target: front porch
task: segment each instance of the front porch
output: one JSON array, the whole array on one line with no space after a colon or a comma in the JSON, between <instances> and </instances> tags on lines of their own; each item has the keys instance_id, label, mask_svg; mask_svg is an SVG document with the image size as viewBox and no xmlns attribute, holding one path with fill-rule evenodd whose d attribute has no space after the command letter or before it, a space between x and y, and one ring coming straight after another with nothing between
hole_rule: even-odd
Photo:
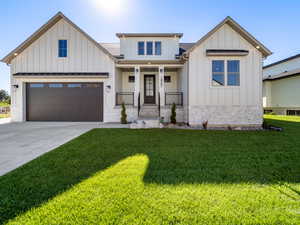
<instances>
[{"instance_id":1,"label":"front porch","mask_svg":"<svg viewBox=\"0 0 300 225\"><path fill-rule=\"evenodd\" d=\"M127 107L136 108L139 117L161 117L165 113L161 112L166 109L169 109L174 102L178 108L183 108L184 102L184 94L182 65L175 65L169 66L159 65L155 66L151 65L119 65L116 69L116 106L121 105L123 102Z\"/></svg>"}]
</instances>

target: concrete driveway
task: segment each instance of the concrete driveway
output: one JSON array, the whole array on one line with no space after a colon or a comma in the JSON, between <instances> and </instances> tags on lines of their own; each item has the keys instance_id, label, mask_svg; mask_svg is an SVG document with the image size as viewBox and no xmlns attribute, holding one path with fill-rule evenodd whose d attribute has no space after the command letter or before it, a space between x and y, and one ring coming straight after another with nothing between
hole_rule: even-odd
<instances>
[{"instance_id":1,"label":"concrete driveway","mask_svg":"<svg viewBox=\"0 0 300 225\"><path fill-rule=\"evenodd\" d=\"M18 167L47 152L92 129L95 128L103 127L103 124L99 123L87 123L65 122L25 122L23 123L4 123L0 124L0 176Z\"/></svg>"}]
</instances>

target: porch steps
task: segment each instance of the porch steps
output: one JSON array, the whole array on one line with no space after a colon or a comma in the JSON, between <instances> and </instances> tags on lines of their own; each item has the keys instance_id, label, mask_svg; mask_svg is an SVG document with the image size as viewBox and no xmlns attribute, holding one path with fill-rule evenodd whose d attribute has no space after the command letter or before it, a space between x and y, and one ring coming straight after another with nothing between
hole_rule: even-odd
<instances>
[{"instance_id":1,"label":"porch steps","mask_svg":"<svg viewBox=\"0 0 300 225\"><path fill-rule=\"evenodd\" d=\"M157 105L143 105L141 108L139 116L143 118L154 118L159 116L158 107Z\"/></svg>"},{"instance_id":2,"label":"porch steps","mask_svg":"<svg viewBox=\"0 0 300 225\"><path fill-rule=\"evenodd\" d=\"M137 120L130 124L130 128L134 129L138 129L155 128L159 128L163 127L161 125L158 117L139 117Z\"/></svg>"}]
</instances>

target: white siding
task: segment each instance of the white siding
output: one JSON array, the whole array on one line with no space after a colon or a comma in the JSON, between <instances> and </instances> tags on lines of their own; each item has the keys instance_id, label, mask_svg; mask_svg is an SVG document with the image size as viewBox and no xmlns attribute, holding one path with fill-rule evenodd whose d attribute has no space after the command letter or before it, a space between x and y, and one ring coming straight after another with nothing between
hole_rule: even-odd
<instances>
[{"instance_id":1,"label":"white siding","mask_svg":"<svg viewBox=\"0 0 300 225\"><path fill-rule=\"evenodd\" d=\"M286 71L290 71L295 69L299 69L300 67L300 57L298 57L298 58L281 63L267 68L263 69L263 76L264 78L270 76L276 75Z\"/></svg>"},{"instance_id":2,"label":"white siding","mask_svg":"<svg viewBox=\"0 0 300 225\"><path fill-rule=\"evenodd\" d=\"M82 33L77 31L74 27L62 19L37 40L28 47L22 53L12 60L11 67L12 73L23 72L111 72L114 64L111 58L98 48L95 44L85 37ZM68 40L68 57L64 58L58 58L58 39L64 39Z\"/></svg>"},{"instance_id":3,"label":"white siding","mask_svg":"<svg viewBox=\"0 0 300 225\"><path fill-rule=\"evenodd\" d=\"M179 38L171 37L127 37L125 38L120 38L120 53L123 54L126 60L143 60L147 59L152 60L174 60L176 54L179 54ZM153 42L153 55L146 55L146 42L149 41L161 41L161 55L155 55L155 45ZM140 41L144 41L145 43L145 55L138 55L138 42Z\"/></svg>"},{"instance_id":4,"label":"white siding","mask_svg":"<svg viewBox=\"0 0 300 225\"><path fill-rule=\"evenodd\" d=\"M144 71L140 72L140 92L141 102L143 105L144 99L144 75L155 75L155 82L156 94L155 92L156 98L156 103L158 103L158 72L142 72ZM134 92L134 83L130 83L128 82L129 78L129 76L134 76L134 72L123 72L118 75L121 75L121 79L119 79L119 82L121 82L121 91L126 92ZM179 74L176 73L178 72L165 72L165 76L171 76L171 82L169 83L165 83L165 92L176 92L180 90L179 88L178 79ZM161 96L162 99L165 96Z\"/></svg>"},{"instance_id":5,"label":"white siding","mask_svg":"<svg viewBox=\"0 0 300 225\"><path fill-rule=\"evenodd\" d=\"M191 52L189 60L189 97L190 117L189 119L191 124L199 124L206 120L213 124L260 124L262 120L261 118L262 112L262 56L260 52L251 45L229 26L225 24L208 39ZM236 87L215 87L211 86L212 66L212 60L221 59L225 60L236 59L240 60L240 86ZM206 57L206 49L241 49L250 51L247 56L233 57ZM254 110L253 115L234 115L240 113L242 114L248 111Z\"/></svg>"},{"instance_id":6,"label":"white siding","mask_svg":"<svg viewBox=\"0 0 300 225\"><path fill-rule=\"evenodd\" d=\"M104 82L104 121L109 122L118 120L119 115L115 115L114 111L115 97L115 80L115 68L114 61L85 36L68 23L62 19L15 58L11 61L11 74L21 72L98 72L109 72L109 78L105 79L96 79L92 78L88 79L55 78L56 82L67 82L69 81L76 82L87 81L85 82L100 81ZM44 78L40 79L22 78L16 79L11 75L11 84L18 84L20 88L16 89L12 88L11 92L12 96L12 121L25 121L25 101L26 97L25 90L25 82L37 81L38 82L53 82L55 79ZM68 39L68 58L58 58L58 39ZM110 91L105 87L109 85L111 86Z\"/></svg>"},{"instance_id":7,"label":"white siding","mask_svg":"<svg viewBox=\"0 0 300 225\"><path fill-rule=\"evenodd\" d=\"M267 97L271 96L271 100L270 104L264 106L266 107L273 108L280 107L287 108L291 108L300 107L300 97L299 99L300 93L300 76L295 76L297 77L292 77L288 78L275 80L271 81L266 81L264 82L264 86L268 85L270 90L268 93Z\"/></svg>"}]
</instances>

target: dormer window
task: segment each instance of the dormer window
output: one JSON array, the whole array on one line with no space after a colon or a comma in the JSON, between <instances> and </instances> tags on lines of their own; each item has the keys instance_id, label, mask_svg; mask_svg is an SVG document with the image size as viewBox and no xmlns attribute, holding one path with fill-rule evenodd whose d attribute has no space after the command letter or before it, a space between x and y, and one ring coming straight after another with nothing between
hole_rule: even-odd
<instances>
[{"instance_id":1,"label":"dormer window","mask_svg":"<svg viewBox=\"0 0 300 225\"><path fill-rule=\"evenodd\" d=\"M151 41L152 42L147 42L147 46L146 44L147 48L147 55L153 55L153 42Z\"/></svg>"},{"instance_id":2,"label":"dormer window","mask_svg":"<svg viewBox=\"0 0 300 225\"><path fill-rule=\"evenodd\" d=\"M67 40L59 40L58 43L58 57L63 58L67 57Z\"/></svg>"},{"instance_id":3,"label":"dormer window","mask_svg":"<svg viewBox=\"0 0 300 225\"><path fill-rule=\"evenodd\" d=\"M161 55L161 41L156 41L155 44L155 55Z\"/></svg>"},{"instance_id":4,"label":"dormer window","mask_svg":"<svg viewBox=\"0 0 300 225\"><path fill-rule=\"evenodd\" d=\"M162 45L161 41L139 41L137 45L138 50L137 48L138 55L161 55L162 53ZM145 48L146 46L146 50Z\"/></svg>"},{"instance_id":5,"label":"dormer window","mask_svg":"<svg viewBox=\"0 0 300 225\"><path fill-rule=\"evenodd\" d=\"M138 42L138 55L144 55L144 42Z\"/></svg>"}]
</instances>

